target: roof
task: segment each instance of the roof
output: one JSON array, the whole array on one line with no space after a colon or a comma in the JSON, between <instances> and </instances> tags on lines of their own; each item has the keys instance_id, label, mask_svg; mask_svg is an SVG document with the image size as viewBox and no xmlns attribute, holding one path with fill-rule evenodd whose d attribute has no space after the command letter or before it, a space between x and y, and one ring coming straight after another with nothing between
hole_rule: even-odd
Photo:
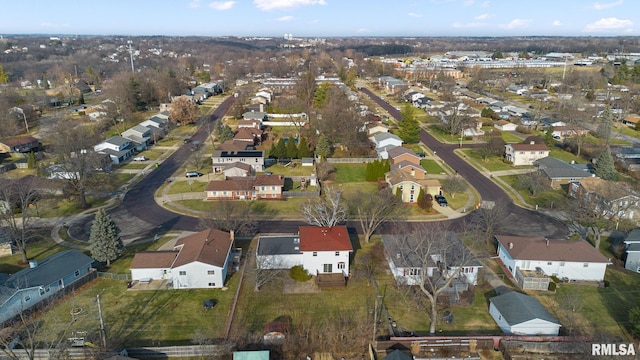
<instances>
[{"instance_id":1,"label":"roof","mask_svg":"<svg viewBox=\"0 0 640 360\"><path fill-rule=\"evenodd\" d=\"M614 182L595 177L588 177L578 181L584 190L588 193L592 193L601 196L606 201L620 199L626 196L638 196L629 189L627 184L623 182Z\"/></svg>"},{"instance_id":2,"label":"roof","mask_svg":"<svg viewBox=\"0 0 640 360\"><path fill-rule=\"evenodd\" d=\"M257 351L237 351L233 353L233 360L269 360L270 358L270 354L269 350L261 350Z\"/></svg>"},{"instance_id":3,"label":"roof","mask_svg":"<svg viewBox=\"0 0 640 360\"><path fill-rule=\"evenodd\" d=\"M353 251L353 249L346 226L342 225L330 227L310 226L302 226L299 228L300 242L300 251Z\"/></svg>"},{"instance_id":4,"label":"roof","mask_svg":"<svg viewBox=\"0 0 640 360\"><path fill-rule=\"evenodd\" d=\"M384 357L383 360L412 360L413 358L412 356L408 355L397 349L395 350Z\"/></svg>"},{"instance_id":5,"label":"roof","mask_svg":"<svg viewBox=\"0 0 640 360\"><path fill-rule=\"evenodd\" d=\"M300 254L300 237L297 235L288 235L284 236L263 236L259 237L257 251L257 255L273 255L296 254Z\"/></svg>"},{"instance_id":6,"label":"roof","mask_svg":"<svg viewBox=\"0 0 640 360\"><path fill-rule=\"evenodd\" d=\"M632 243L635 242L640 243L640 229L635 229L631 230L625 239L624 242L628 244L628 243Z\"/></svg>"},{"instance_id":7,"label":"roof","mask_svg":"<svg viewBox=\"0 0 640 360\"><path fill-rule=\"evenodd\" d=\"M275 186L284 187L284 177L280 175L270 175L262 174L254 177L235 177L224 180L213 180L209 182L205 190L206 191L216 191L249 190L254 188L257 186Z\"/></svg>"},{"instance_id":8,"label":"roof","mask_svg":"<svg viewBox=\"0 0 640 360\"><path fill-rule=\"evenodd\" d=\"M130 266L131 269L152 268L171 268L176 258L179 253L178 251L149 251L145 252L140 252L135 254Z\"/></svg>"},{"instance_id":9,"label":"roof","mask_svg":"<svg viewBox=\"0 0 640 360\"><path fill-rule=\"evenodd\" d=\"M249 143L246 141L235 139L230 139L221 144L216 148L219 150L229 151L231 152L242 151L247 150L248 147L253 147L253 144Z\"/></svg>"},{"instance_id":10,"label":"roof","mask_svg":"<svg viewBox=\"0 0 640 360\"><path fill-rule=\"evenodd\" d=\"M560 322L551 315L535 298L515 291L513 291L491 298L490 301L498 310L508 324L512 326L536 319L541 319L556 324L560 325Z\"/></svg>"},{"instance_id":11,"label":"roof","mask_svg":"<svg viewBox=\"0 0 640 360\"><path fill-rule=\"evenodd\" d=\"M450 267L460 265L453 263L457 260L464 260L464 266L469 266L481 267L482 265L462 242L454 232L449 231L445 234L447 240L442 242L443 247L438 244L433 245L434 254L420 254L420 252L408 251L403 251L407 246L413 248L417 246L413 237L408 235L389 235L383 237L383 242L386 253L391 261L399 268L421 268L425 266L435 268L436 264L430 256L426 259L430 264L423 264L424 259L423 256L430 255L436 255L446 250L449 255L448 258L452 260L452 263L446 265ZM465 254L462 256L451 256L454 252L457 254Z\"/></svg>"},{"instance_id":12,"label":"roof","mask_svg":"<svg viewBox=\"0 0 640 360\"><path fill-rule=\"evenodd\" d=\"M397 140L401 143L402 143L402 139L396 135L391 133L385 132L381 133L378 133L373 135L374 141L378 144L382 141L389 139Z\"/></svg>"},{"instance_id":13,"label":"roof","mask_svg":"<svg viewBox=\"0 0 640 360\"><path fill-rule=\"evenodd\" d=\"M217 157L240 157L244 158L249 157L263 157L264 153L262 150L241 150L237 151L231 150L225 150L217 149L213 151L212 157L216 158Z\"/></svg>"},{"instance_id":14,"label":"roof","mask_svg":"<svg viewBox=\"0 0 640 360\"><path fill-rule=\"evenodd\" d=\"M591 177L591 175L588 171L581 170L566 162L562 160L552 157L548 156L534 161L534 165L538 166L550 179L559 178L580 178Z\"/></svg>"},{"instance_id":15,"label":"roof","mask_svg":"<svg viewBox=\"0 0 640 360\"><path fill-rule=\"evenodd\" d=\"M105 140L103 143L107 143L115 145L120 147L129 143L131 141L121 136L114 136Z\"/></svg>"},{"instance_id":16,"label":"roof","mask_svg":"<svg viewBox=\"0 0 640 360\"><path fill-rule=\"evenodd\" d=\"M252 169L251 165L240 162L232 162L234 163L225 164L224 171L229 170L235 168L237 168L245 171L250 173Z\"/></svg>"},{"instance_id":17,"label":"roof","mask_svg":"<svg viewBox=\"0 0 640 360\"><path fill-rule=\"evenodd\" d=\"M416 179L409 174L403 171L395 169L393 169L389 172L385 173L385 178L388 183L393 186L406 182L417 184L424 187L436 187L441 186L439 179Z\"/></svg>"},{"instance_id":18,"label":"roof","mask_svg":"<svg viewBox=\"0 0 640 360\"><path fill-rule=\"evenodd\" d=\"M549 151L549 148L544 144L539 144L533 143L535 144L527 143L509 143L511 144L507 144L507 146L511 146L515 151Z\"/></svg>"},{"instance_id":19,"label":"roof","mask_svg":"<svg viewBox=\"0 0 640 360\"><path fill-rule=\"evenodd\" d=\"M388 157L392 159L402 155L407 154L413 156L419 160L419 158L417 154L411 150L407 148L400 146L389 149L387 152L388 153Z\"/></svg>"},{"instance_id":20,"label":"roof","mask_svg":"<svg viewBox=\"0 0 640 360\"><path fill-rule=\"evenodd\" d=\"M415 170L419 170L425 172L427 171L421 166L406 160L391 165L390 168L393 169L402 169L407 167L411 167Z\"/></svg>"},{"instance_id":21,"label":"roof","mask_svg":"<svg viewBox=\"0 0 640 360\"><path fill-rule=\"evenodd\" d=\"M174 248L182 247L178 256L173 266L174 268L194 262L199 262L217 266L222 268L225 264L233 243L230 233L216 229L210 228L200 232L178 239Z\"/></svg>"},{"instance_id":22,"label":"roof","mask_svg":"<svg viewBox=\"0 0 640 360\"><path fill-rule=\"evenodd\" d=\"M610 261L585 240L550 240L540 236L531 237L496 235L495 237L499 243L509 254L515 260L563 261L574 262L610 263Z\"/></svg>"},{"instance_id":23,"label":"roof","mask_svg":"<svg viewBox=\"0 0 640 360\"><path fill-rule=\"evenodd\" d=\"M10 147L12 147L22 145L27 145L39 141L38 139L32 136L26 135L28 136L23 136L6 139L2 140L2 143Z\"/></svg>"}]
</instances>

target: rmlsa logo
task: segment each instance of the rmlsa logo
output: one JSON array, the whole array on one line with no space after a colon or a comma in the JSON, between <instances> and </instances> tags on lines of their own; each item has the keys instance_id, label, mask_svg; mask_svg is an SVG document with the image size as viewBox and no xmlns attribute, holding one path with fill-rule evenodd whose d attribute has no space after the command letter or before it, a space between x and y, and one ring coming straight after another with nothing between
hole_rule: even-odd
<instances>
[{"instance_id":1,"label":"rmlsa logo","mask_svg":"<svg viewBox=\"0 0 640 360\"><path fill-rule=\"evenodd\" d=\"M624 344L626 343L622 343L616 344L613 343L609 344L591 344L591 356L625 356L636 355L635 348L632 343Z\"/></svg>"}]
</instances>

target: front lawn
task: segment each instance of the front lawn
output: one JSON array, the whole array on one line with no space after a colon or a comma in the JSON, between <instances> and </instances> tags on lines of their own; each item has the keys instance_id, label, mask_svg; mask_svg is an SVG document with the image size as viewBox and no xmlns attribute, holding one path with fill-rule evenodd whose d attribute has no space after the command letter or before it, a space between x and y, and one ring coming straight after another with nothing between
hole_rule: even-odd
<instances>
[{"instance_id":1,"label":"front lawn","mask_svg":"<svg viewBox=\"0 0 640 360\"><path fill-rule=\"evenodd\" d=\"M478 151L473 149L461 149L461 151L468 157L475 161L475 162L489 171L495 171L510 170L514 168L509 164L504 162L502 156L489 156L486 160L482 158ZM470 165L475 165L472 161ZM524 168L523 166L519 168Z\"/></svg>"},{"instance_id":2,"label":"front lawn","mask_svg":"<svg viewBox=\"0 0 640 360\"><path fill-rule=\"evenodd\" d=\"M551 189L538 193L535 197L531 195L529 191L525 189L518 189L516 186L519 176L527 176L525 175L506 175L499 178L509 185L522 196L526 203L532 206L538 205L539 207L552 209L561 206L567 201L565 192L561 189L555 190L551 190Z\"/></svg>"},{"instance_id":3,"label":"front lawn","mask_svg":"<svg viewBox=\"0 0 640 360\"><path fill-rule=\"evenodd\" d=\"M208 182L199 181L195 180L187 180L185 181L177 181L173 182L169 185L169 189L167 190L167 194L172 194L193 193L191 192L198 193L198 192L202 193L204 192ZM188 183L191 181L191 184Z\"/></svg>"},{"instance_id":4,"label":"front lawn","mask_svg":"<svg viewBox=\"0 0 640 360\"><path fill-rule=\"evenodd\" d=\"M445 172L444 170L439 164L436 160L424 159L420 160L420 165L426 170L428 174L444 174Z\"/></svg>"}]
</instances>

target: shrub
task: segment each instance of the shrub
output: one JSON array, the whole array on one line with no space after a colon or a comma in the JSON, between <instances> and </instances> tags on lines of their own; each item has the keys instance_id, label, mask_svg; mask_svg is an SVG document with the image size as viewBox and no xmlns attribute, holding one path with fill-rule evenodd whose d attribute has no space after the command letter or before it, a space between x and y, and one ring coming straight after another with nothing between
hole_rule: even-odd
<instances>
[{"instance_id":1,"label":"shrub","mask_svg":"<svg viewBox=\"0 0 640 360\"><path fill-rule=\"evenodd\" d=\"M554 282L550 282L548 287L548 291L555 291L557 287L557 284Z\"/></svg>"},{"instance_id":2,"label":"shrub","mask_svg":"<svg viewBox=\"0 0 640 360\"><path fill-rule=\"evenodd\" d=\"M552 276L550 277L553 282L556 283L560 283L561 281L558 277L554 275L555 276Z\"/></svg>"},{"instance_id":3,"label":"shrub","mask_svg":"<svg viewBox=\"0 0 640 360\"><path fill-rule=\"evenodd\" d=\"M311 279L311 277L302 266L298 265L293 267L290 270L290 276L293 280L301 282L305 282Z\"/></svg>"}]
</instances>

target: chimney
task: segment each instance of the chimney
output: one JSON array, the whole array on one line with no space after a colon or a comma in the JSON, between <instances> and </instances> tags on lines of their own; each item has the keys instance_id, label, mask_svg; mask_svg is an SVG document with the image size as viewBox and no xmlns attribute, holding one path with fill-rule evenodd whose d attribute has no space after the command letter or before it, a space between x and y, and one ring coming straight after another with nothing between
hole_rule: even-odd
<instances>
[{"instance_id":1,"label":"chimney","mask_svg":"<svg viewBox=\"0 0 640 360\"><path fill-rule=\"evenodd\" d=\"M549 244L549 239L545 238L546 245L548 248Z\"/></svg>"},{"instance_id":2,"label":"chimney","mask_svg":"<svg viewBox=\"0 0 640 360\"><path fill-rule=\"evenodd\" d=\"M511 242L508 243L508 248L511 249L513 249L513 243Z\"/></svg>"},{"instance_id":3,"label":"chimney","mask_svg":"<svg viewBox=\"0 0 640 360\"><path fill-rule=\"evenodd\" d=\"M235 234L234 230L230 230L229 235L230 233L230 240L233 242L235 239Z\"/></svg>"}]
</instances>

